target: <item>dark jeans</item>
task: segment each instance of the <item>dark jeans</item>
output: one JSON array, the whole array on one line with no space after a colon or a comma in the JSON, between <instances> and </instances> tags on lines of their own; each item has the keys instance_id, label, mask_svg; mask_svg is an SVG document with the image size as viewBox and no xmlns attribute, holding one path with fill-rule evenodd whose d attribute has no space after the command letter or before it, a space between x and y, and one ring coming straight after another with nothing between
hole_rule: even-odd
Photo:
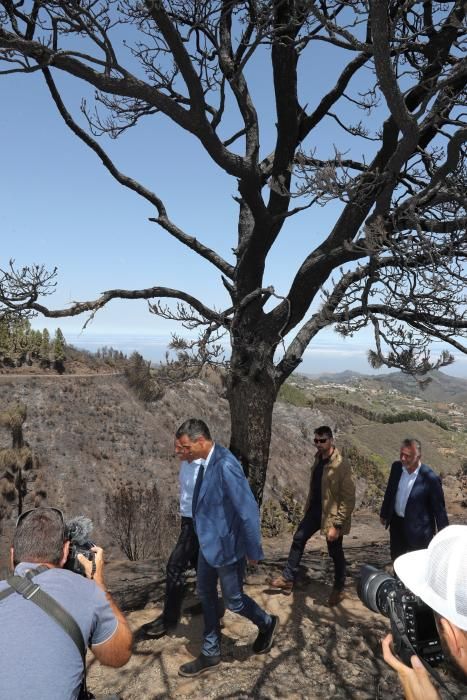
<instances>
[{"instance_id":1,"label":"dark jeans","mask_svg":"<svg viewBox=\"0 0 467 700\"><path fill-rule=\"evenodd\" d=\"M261 631L265 631L272 622L271 616L258 606L256 602L243 592L243 575L246 561L242 559L232 564L220 567L212 567L206 560L200 550L198 559L197 578L198 594L202 602L204 619L204 634L202 654L206 656L220 656L220 624L217 597L217 584L219 579L225 606L230 610L252 621Z\"/></svg>"},{"instance_id":2,"label":"dark jeans","mask_svg":"<svg viewBox=\"0 0 467 700\"><path fill-rule=\"evenodd\" d=\"M288 580L293 581L297 575L301 559L307 542L313 534L320 530L321 526L321 514L308 510L299 525L297 530L294 535L287 563L283 573L284 578ZM328 552L334 563L334 587L338 590L343 590L346 577L346 563L342 546L343 536L334 541L327 541Z\"/></svg>"},{"instance_id":3,"label":"dark jeans","mask_svg":"<svg viewBox=\"0 0 467 700\"><path fill-rule=\"evenodd\" d=\"M181 530L175 547L171 554L166 567L166 585L165 600L163 614L164 621L168 624L176 624L180 618L181 608L184 592L184 573L191 566L196 567L199 548L198 538L194 529L192 518L186 517L181 517Z\"/></svg>"}]
</instances>

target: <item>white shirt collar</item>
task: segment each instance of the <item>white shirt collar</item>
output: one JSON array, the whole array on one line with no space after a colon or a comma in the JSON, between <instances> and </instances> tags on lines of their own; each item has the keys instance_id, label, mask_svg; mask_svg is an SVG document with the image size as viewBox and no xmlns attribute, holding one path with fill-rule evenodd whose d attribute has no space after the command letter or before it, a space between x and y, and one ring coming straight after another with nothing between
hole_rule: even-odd
<instances>
[{"instance_id":1,"label":"white shirt collar","mask_svg":"<svg viewBox=\"0 0 467 700\"><path fill-rule=\"evenodd\" d=\"M215 443L213 441L213 444L209 453L204 461L204 464L205 472L207 468L213 453L215 447Z\"/></svg>"},{"instance_id":2,"label":"white shirt collar","mask_svg":"<svg viewBox=\"0 0 467 700\"><path fill-rule=\"evenodd\" d=\"M408 472L407 467L406 469L405 465L402 465L403 472L409 476L417 476L421 466L421 462L416 469L412 472Z\"/></svg>"}]
</instances>

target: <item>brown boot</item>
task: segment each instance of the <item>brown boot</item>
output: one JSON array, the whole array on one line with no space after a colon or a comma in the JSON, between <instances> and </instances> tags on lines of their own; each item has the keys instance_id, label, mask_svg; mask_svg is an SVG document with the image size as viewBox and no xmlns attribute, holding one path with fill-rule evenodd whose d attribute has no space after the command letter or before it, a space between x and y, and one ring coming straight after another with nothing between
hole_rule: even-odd
<instances>
[{"instance_id":1,"label":"brown boot","mask_svg":"<svg viewBox=\"0 0 467 700\"><path fill-rule=\"evenodd\" d=\"M333 588L329 597L328 602L328 606L333 607L337 605L344 599L345 595L345 594L344 590L340 590L335 588Z\"/></svg>"},{"instance_id":2,"label":"brown boot","mask_svg":"<svg viewBox=\"0 0 467 700\"><path fill-rule=\"evenodd\" d=\"M269 584L272 588L276 588L287 594L291 594L293 587L293 582L286 579L281 575L277 577L269 580Z\"/></svg>"}]
</instances>

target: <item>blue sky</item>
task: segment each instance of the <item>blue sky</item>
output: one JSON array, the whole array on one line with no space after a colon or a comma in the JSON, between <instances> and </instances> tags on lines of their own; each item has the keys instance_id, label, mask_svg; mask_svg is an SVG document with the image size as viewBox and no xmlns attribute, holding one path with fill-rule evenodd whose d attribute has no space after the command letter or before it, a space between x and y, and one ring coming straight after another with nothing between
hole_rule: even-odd
<instances>
[{"instance_id":1,"label":"blue sky","mask_svg":"<svg viewBox=\"0 0 467 700\"><path fill-rule=\"evenodd\" d=\"M49 268L58 267L58 290L48 301L49 305L60 308L74 300L92 299L108 288L141 288L157 285L180 288L219 308L229 303L217 270L147 220L155 214L147 203L116 183L98 160L63 124L39 74L0 77L2 104L0 123L2 166L0 171L2 251L1 266L13 257L17 264L42 263ZM210 163L198 143L161 116L145 121L115 141L103 140L120 168L157 193L166 204L170 217L184 230L220 252L232 262L231 248L235 246L237 209L235 183ZM34 325L53 329L60 325L66 336L92 348L99 339L107 339L107 344L147 347L152 335L153 347L164 345L171 332L182 330L175 324L148 314L146 302L114 302L97 314L89 328L79 335L85 317L52 321L39 318ZM323 238L336 218L337 207L316 208L291 222L271 253L264 282L275 286L277 294L284 294L305 254ZM342 340L332 331L324 331L306 354L303 370L312 371L351 369L370 371L364 355L371 338L363 333L354 339ZM320 45L319 60L307 64L299 77L303 103L312 108L321 94L332 87L340 66L326 45ZM262 61L250 75L252 89L261 111L263 156L270 152L274 136L273 102L266 78L268 66ZM91 97L87 86L56 75L69 110L78 115L82 97ZM348 147L343 132L328 123L319 130L312 145L320 156L331 142L344 151ZM463 356L448 372L466 376L467 359ZM355 145L368 153L368 144Z\"/></svg>"}]
</instances>

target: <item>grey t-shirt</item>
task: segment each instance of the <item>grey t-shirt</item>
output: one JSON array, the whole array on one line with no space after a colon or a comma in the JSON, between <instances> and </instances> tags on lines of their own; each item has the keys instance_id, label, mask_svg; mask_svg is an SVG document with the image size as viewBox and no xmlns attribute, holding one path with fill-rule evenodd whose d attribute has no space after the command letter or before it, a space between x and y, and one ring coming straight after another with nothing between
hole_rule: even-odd
<instances>
[{"instance_id":1,"label":"grey t-shirt","mask_svg":"<svg viewBox=\"0 0 467 700\"><path fill-rule=\"evenodd\" d=\"M83 675L83 666L80 654L74 642L59 624L33 602L25 599L20 594L14 593L0 601L0 700L74 700L78 694ZM52 568L34 577L34 581L66 609L79 625L86 643L94 645L107 641L115 632L118 624L104 593L95 583L80 575L60 568ZM37 564L20 563L16 569L15 574L24 575L28 570L38 568ZM0 581L0 591L8 587L7 581Z\"/></svg>"}]
</instances>

